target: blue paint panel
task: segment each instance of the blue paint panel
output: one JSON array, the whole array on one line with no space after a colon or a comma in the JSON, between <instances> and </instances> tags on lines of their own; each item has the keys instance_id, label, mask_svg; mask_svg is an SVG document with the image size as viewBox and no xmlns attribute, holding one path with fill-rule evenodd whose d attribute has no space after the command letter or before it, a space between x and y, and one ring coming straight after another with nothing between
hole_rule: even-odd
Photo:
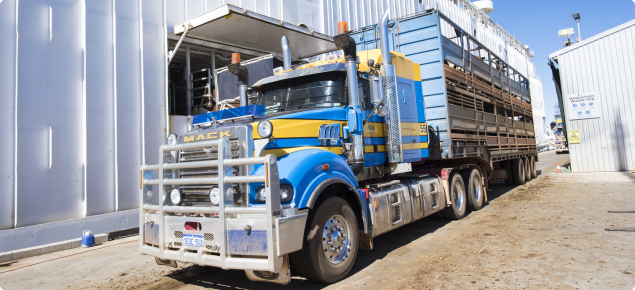
<instances>
[{"instance_id":1,"label":"blue paint panel","mask_svg":"<svg viewBox=\"0 0 635 290\"><path fill-rule=\"evenodd\" d=\"M421 136L419 137L420 139L420 143L427 143L428 141L428 137L426 136Z\"/></svg>"},{"instance_id":2,"label":"blue paint panel","mask_svg":"<svg viewBox=\"0 0 635 290\"><path fill-rule=\"evenodd\" d=\"M228 230L228 242L227 249L229 254L234 255L244 255L267 256L267 234L266 230L253 230L249 231L241 230Z\"/></svg>"},{"instance_id":3,"label":"blue paint panel","mask_svg":"<svg viewBox=\"0 0 635 290\"><path fill-rule=\"evenodd\" d=\"M426 122L424 106L424 101L422 91L422 84L419 80L415 80L414 85L415 83L415 94L417 106L418 120L419 123L423 123Z\"/></svg>"},{"instance_id":4,"label":"blue paint panel","mask_svg":"<svg viewBox=\"0 0 635 290\"><path fill-rule=\"evenodd\" d=\"M233 118L243 116L247 116L251 115L256 116L264 116L265 106L259 105L250 105L248 106L228 109L215 112L211 112L193 116L193 124L203 123L212 121L213 119L218 120Z\"/></svg>"},{"instance_id":5,"label":"blue paint panel","mask_svg":"<svg viewBox=\"0 0 635 290\"><path fill-rule=\"evenodd\" d=\"M298 112L277 116L270 118L271 119L304 119L323 120L346 121L346 108L338 107L331 107L333 108L316 109Z\"/></svg>"},{"instance_id":6,"label":"blue paint panel","mask_svg":"<svg viewBox=\"0 0 635 290\"><path fill-rule=\"evenodd\" d=\"M364 156L364 166L366 167L371 166L375 166L384 164L386 161L386 154L384 153L365 153Z\"/></svg>"},{"instance_id":7,"label":"blue paint panel","mask_svg":"<svg viewBox=\"0 0 635 290\"><path fill-rule=\"evenodd\" d=\"M421 154L423 159L424 158L429 157L429 154L428 149L421 149Z\"/></svg>"},{"instance_id":8,"label":"blue paint panel","mask_svg":"<svg viewBox=\"0 0 635 290\"><path fill-rule=\"evenodd\" d=\"M425 79L422 82L422 95L426 100L426 106L433 100L427 100L433 95L439 95L445 104L445 83L443 78L436 78L434 79Z\"/></svg>"},{"instance_id":9,"label":"blue paint panel","mask_svg":"<svg viewBox=\"0 0 635 290\"><path fill-rule=\"evenodd\" d=\"M443 70L443 65L441 61L440 60L435 62L429 63L422 63L420 69L422 80L431 80L435 79L444 81L443 80L444 73ZM440 82L442 83L444 89L444 82Z\"/></svg>"},{"instance_id":10,"label":"blue paint panel","mask_svg":"<svg viewBox=\"0 0 635 290\"><path fill-rule=\"evenodd\" d=\"M364 145L381 145L385 144L385 138L378 137L374 137L372 138L364 138Z\"/></svg>"},{"instance_id":11,"label":"blue paint panel","mask_svg":"<svg viewBox=\"0 0 635 290\"><path fill-rule=\"evenodd\" d=\"M290 138L288 139L276 138L275 141L266 145L265 149L274 149L287 148L305 146L322 146L317 138ZM338 140L337 146L341 146L341 142Z\"/></svg>"}]
</instances>

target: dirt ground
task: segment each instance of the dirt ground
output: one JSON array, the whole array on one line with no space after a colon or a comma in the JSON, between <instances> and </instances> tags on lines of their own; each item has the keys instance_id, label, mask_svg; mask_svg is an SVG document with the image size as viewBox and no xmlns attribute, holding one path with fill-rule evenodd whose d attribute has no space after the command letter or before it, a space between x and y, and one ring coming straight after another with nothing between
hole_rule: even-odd
<instances>
[{"instance_id":1,"label":"dirt ground","mask_svg":"<svg viewBox=\"0 0 635 290\"><path fill-rule=\"evenodd\" d=\"M635 213L608 213L609 210L635 210L635 174L626 172L614 173L555 173L555 163L565 164L568 156L549 152L540 154L541 161L537 165L541 176L525 185L516 187L498 184L488 194L489 204L480 211L471 213L462 220L452 222L427 218L375 238L375 248L371 251L360 251L352 272L345 280L333 285L317 284L295 276L287 289L353 289L625 289L630 290L635 288L635 232L605 231L609 227L635 227ZM248 281L242 271L229 271L180 263L177 269L156 265L152 257L139 255L137 237L133 237L109 242L89 250L76 249L44 255L0 265L0 288L5 290L42 288L61 289L277 289L283 286Z\"/></svg>"}]
</instances>

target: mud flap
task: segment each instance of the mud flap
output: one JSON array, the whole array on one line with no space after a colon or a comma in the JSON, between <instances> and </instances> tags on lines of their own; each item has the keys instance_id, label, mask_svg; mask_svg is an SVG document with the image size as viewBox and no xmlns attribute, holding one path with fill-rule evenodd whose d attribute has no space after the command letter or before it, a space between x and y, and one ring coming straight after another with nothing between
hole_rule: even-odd
<instances>
[{"instance_id":1,"label":"mud flap","mask_svg":"<svg viewBox=\"0 0 635 290\"><path fill-rule=\"evenodd\" d=\"M284 255L283 262L279 273L274 273L267 271L263 271L245 270L246 275L249 280L254 281L270 282L282 285L286 285L290 283L291 278L290 274L289 261L288 255Z\"/></svg>"},{"instance_id":2,"label":"mud flap","mask_svg":"<svg viewBox=\"0 0 635 290\"><path fill-rule=\"evenodd\" d=\"M156 257L155 260L158 265L164 265L172 267L177 268L177 264L176 261L172 260L163 260Z\"/></svg>"}]
</instances>

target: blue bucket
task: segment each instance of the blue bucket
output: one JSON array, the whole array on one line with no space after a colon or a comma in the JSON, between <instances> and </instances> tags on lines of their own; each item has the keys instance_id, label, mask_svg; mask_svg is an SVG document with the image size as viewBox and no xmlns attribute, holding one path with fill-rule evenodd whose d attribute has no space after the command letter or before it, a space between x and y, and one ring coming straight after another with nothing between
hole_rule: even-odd
<instances>
[{"instance_id":1,"label":"blue bucket","mask_svg":"<svg viewBox=\"0 0 635 290\"><path fill-rule=\"evenodd\" d=\"M95 245L95 238L91 231L87 230L85 231L83 231L83 233L81 241L81 246L84 247L91 247Z\"/></svg>"}]
</instances>

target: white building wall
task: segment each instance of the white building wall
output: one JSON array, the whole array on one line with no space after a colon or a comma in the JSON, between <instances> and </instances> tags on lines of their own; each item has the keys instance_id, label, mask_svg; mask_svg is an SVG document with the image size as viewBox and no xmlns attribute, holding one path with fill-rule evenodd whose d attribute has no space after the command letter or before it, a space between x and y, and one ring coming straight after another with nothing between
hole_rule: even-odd
<instances>
[{"instance_id":1,"label":"white building wall","mask_svg":"<svg viewBox=\"0 0 635 290\"><path fill-rule=\"evenodd\" d=\"M549 58L556 58L559 65L563 97L572 94L588 92L596 92L601 104L601 117L594 119L571 120L569 111L565 109L565 119L567 130L579 130L581 140L579 144L569 144L571 159L572 171L579 172L633 170L635 158L635 20L624 24L552 54Z\"/></svg>"},{"instance_id":2,"label":"white building wall","mask_svg":"<svg viewBox=\"0 0 635 290\"><path fill-rule=\"evenodd\" d=\"M5 155L0 162L0 173L4 179L0 184L0 229L28 226L137 208L137 203L139 167L144 161L155 162L159 159L155 149L165 140L165 26L163 2L150 0L120 0L98 1L70 0L6 0L0 2L0 88L0 131L3 135L0 148ZM154 149L147 152L143 146Z\"/></svg>"}]
</instances>

